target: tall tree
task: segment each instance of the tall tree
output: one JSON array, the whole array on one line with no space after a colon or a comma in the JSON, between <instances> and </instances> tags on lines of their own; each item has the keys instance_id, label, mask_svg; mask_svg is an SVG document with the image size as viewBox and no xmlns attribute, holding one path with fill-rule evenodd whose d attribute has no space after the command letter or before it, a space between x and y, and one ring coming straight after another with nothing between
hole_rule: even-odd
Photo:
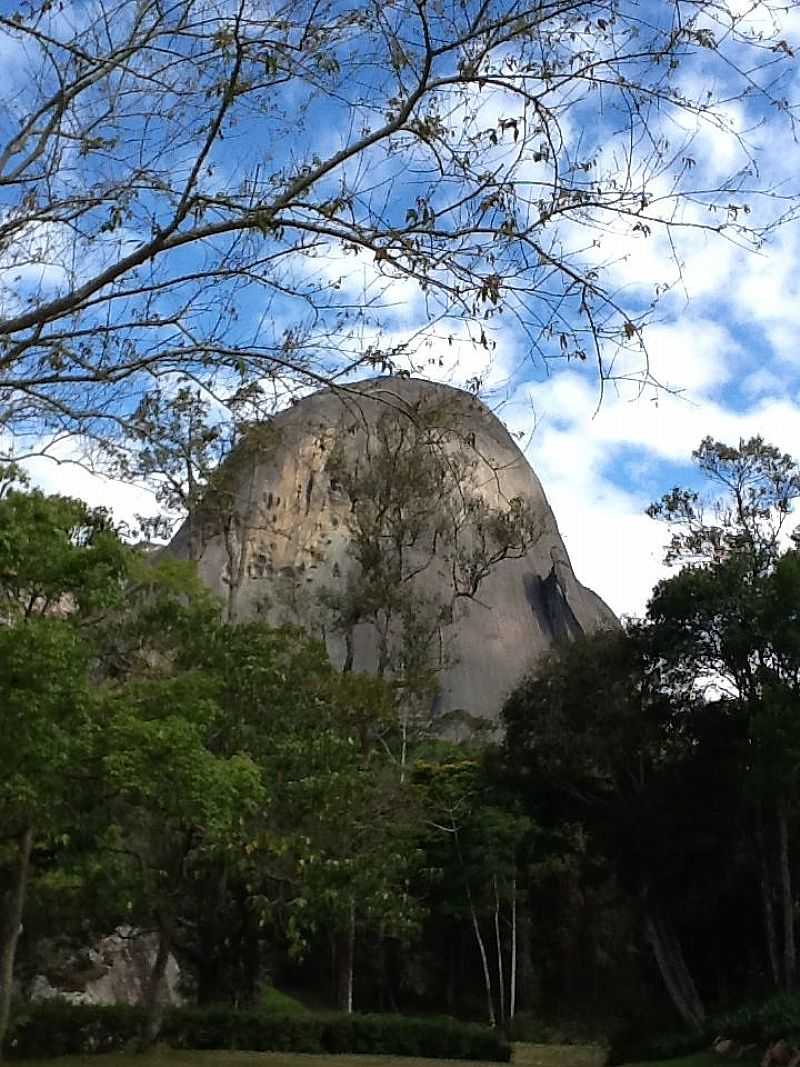
<instances>
[{"instance_id":1,"label":"tall tree","mask_svg":"<svg viewBox=\"0 0 800 1067\"><path fill-rule=\"evenodd\" d=\"M651 515L668 521L674 529L667 561L687 564L677 576L658 584L647 612L661 635L665 659L674 676L681 674L702 693L721 689L741 706L753 755L744 784L751 799L755 840L761 857L761 885L768 958L774 981L790 989L797 975L790 828L795 785L793 754L797 749L798 724L793 709L798 689L794 596L797 566L794 552L784 553L793 503L800 495L800 470L792 458L757 437L732 446L706 438L693 457L713 488L710 503L695 491L675 489L649 510Z\"/></svg>"},{"instance_id":2,"label":"tall tree","mask_svg":"<svg viewBox=\"0 0 800 1067\"><path fill-rule=\"evenodd\" d=\"M0 834L10 866L0 898L0 1049L8 1022L14 964L34 849L77 820L75 770L84 766L91 737L90 682L92 631L120 602L131 555L113 531L105 511L91 509L79 501L11 488L0 497L0 702L4 732L9 739L0 756ZM4 471L10 481L16 477L15 471Z\"/></svg>"},{"instance_id":3,"label":"tall tree","mask_svg":"<svg viewBox=\"0 0 800 1067\"><path fill-rule=\"evenodd\" d=\"M157 932L157 952L145 995L147 1018L143 1040L148 1045L156 1039L160 1025L163 981L170 953L175 949L183 899L197 867L209 850L223 851L246 847L249 820L264 798L259 769L247 755L220 756L213 751L213 742L221 714L207 676L187 671L162 677L141 678L112 688L104 705L109 720L103 733L102 774L111 799L112 821L106 829L106 844L131 858L129 873L132 889L141 899L141 920Z\"/></svg>"},{"instance_id":4,"label":"tall tree","mask_svg":"<svg viewBox=\"0 0 800 1067\"><path fill-rule=\"evenodd\" d=\"M699 711L688 692L675 689L663 676L651 632L603 633L561 648L537 668L508 699L503 712L507 728L506 759L534 812L549 812L549 821L580 826L634 901L666 989L679 1016L696 1030L702 1026L705 1009L676 931L682 910L675 903L686 896L686 870L699 871L719 858L710 854L709 838L719 838L716 848L724 855L724 834L713 818L714 806L686 818L687 806L695 805L694 766L706 754L694 726ZM725 780L717 759L718 785Z\"/></svg>"},{"instance_id":5,"label":"tall tree","mask_svg":"<svg viewBox=\"0 0 800 1067\"><path fill-rule=\"evenodd\" d=\"M83 794L75 780L75 768L83 766L89 749L91 699L85 642L74 628L58 619L38 618L21 627L0 627L0 694L3 728L6 739L0 759L0 992L0 1051L8 1024L17 947L23 919L36 848L46 847L62 833L72 833L81 820L80 799Z\"/></svg>"},{"instance_id":6,"label":"tall tree","mask_svg":"<svg viewBox=\"0 0 800 1067\"><path fill-rule=\"evenodd\" d=\"M413 772L425 795L427 861L437 874L435 917L466 924L478 958L487 1021L490 1026L506 1025L513 1019L518 969L516 946L517 881L525 871L524 854L529 851L534 827L512 796L499 790L491 775L485 751L437 744L431 753L417 753Z\"/></svg>"}]
</instances>

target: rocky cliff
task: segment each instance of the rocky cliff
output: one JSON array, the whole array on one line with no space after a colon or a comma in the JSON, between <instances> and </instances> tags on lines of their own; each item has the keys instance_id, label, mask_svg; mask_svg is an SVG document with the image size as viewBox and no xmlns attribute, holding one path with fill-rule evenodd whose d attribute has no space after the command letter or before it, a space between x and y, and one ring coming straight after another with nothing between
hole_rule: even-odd
<instances>
[{"instance_id":1,"label":"rocky cliff","mask_svg":"<svg viewBox=\"0 0 800 1067\"><path fill-rule=\"evenodd\" d=\"M420 380L388 377L310 395L254 431L230 459L202 507L179 529L171 548L178 556L196 559L202 579L224 599L229 619L260 617L275 623L298 621L325 639L334 662L360 670L393 669L403 625L408 633L415 620L428 645L436 644L438 690L434 714L457 711L495 719L506 694L540 655L557 641L617 623L606 603L577 580L539 480L503 425L479 400L461 390ZM381 545L383 598L392 582L405 592L383 616L376 608L378 578L370 577L370 550ZM435 621L428 633L419 620Z\"/></svg>"}]
</instances>

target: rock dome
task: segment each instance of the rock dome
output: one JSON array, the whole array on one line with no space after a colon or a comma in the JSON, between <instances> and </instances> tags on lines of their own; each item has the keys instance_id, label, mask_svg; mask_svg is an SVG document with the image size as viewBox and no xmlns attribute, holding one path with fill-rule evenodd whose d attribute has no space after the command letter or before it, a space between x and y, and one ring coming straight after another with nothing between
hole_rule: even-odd
<instances>
[{"instance_id":1,"label":"rock dome","mask_svg":"<svg viewBox=\"0 0 800 1067\"><path fill-rule=\"evenodd\" d=\"M577 580L540 481L502 423L475 396L448 386L393 375L311 394L252 431L229 459L200 509L181 526L170 547L177 556L196 559L201 579L224 600L230 620L262 618L273 623L298 622L325 640L334 663L372 672L396 635L401 606L381 633L378 615L364 607L363 582L370 536L389 553L403 553L394 578L413 592L407 616L437 613L436 639L446 651L440 658L434 715L456 712L495 720L506 695L535 661L557 641L618 624L607 604ZM360 604L348 633L342 623L342 589ZM525 537L509 536L509 515L524 517ZM453 481L444 494L442 469L453 472ZM414 498L405 510L397 503L405 491ZM423 509L429 498L430 514L405 514ZM339 603L339 614L331 613L331 602Z\"/></svg>"}]
</instances>

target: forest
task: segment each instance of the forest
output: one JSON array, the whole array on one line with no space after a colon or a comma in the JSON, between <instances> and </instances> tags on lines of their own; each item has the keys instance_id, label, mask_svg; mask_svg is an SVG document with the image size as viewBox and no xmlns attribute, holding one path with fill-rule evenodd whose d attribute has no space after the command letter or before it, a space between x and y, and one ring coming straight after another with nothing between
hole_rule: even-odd
<instances>
[{"instance_id":1,"label":"forest","mask_svg":"<svg viewBox=\"0 0 800 1067\"><path fill-rule=\"evenodd\" d=\"M486 1023L515 1036L608 1035L636 1020L650 1030L702 1035L710 1016L793 989L797 980L796 913L800 657L800 554L791 529L800 471L794 460L756 437L732 447L707 437L694 454L699 488L674 488L649 509L654 520L668 523L670 576L654 588L645 617L557 647L504 703L501 731L477 730L462 742L446 741L408 709L417 706L417 680L335 671L321 646L297 628L229 622L186 564L128 543L107 511L31 488L18 467L3 468L0 498L0 948L0 1039L4 1036L37 965L37 946L51 939L83 945L123 924L154 932L158 947L145 993L148 1041L158 1036L163 1008L159 994L170 953L180 962L184 995L199 1005L257 1006L271 988L339 1010L448 1015Z\"/></svg>"}]
</instances>

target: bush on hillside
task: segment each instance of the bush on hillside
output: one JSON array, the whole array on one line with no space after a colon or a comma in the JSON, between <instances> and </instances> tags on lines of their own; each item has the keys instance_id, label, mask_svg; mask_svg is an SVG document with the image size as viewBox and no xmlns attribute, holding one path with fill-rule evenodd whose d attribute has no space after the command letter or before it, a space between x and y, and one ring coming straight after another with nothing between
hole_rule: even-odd
<instances>
[{"instance_id":1,"label":"bush on hillside","mask_svg":"<svg viewBox=\"0 0 800 1067\"><path fill-rule=\"evenodd\" d=\"M266 985L261 991L259 996L258 1007L267 1013L287 1016L302 1015L309 1015L309 1010L301 1001L271 985Z\"/></svg>"}]
</instances>

